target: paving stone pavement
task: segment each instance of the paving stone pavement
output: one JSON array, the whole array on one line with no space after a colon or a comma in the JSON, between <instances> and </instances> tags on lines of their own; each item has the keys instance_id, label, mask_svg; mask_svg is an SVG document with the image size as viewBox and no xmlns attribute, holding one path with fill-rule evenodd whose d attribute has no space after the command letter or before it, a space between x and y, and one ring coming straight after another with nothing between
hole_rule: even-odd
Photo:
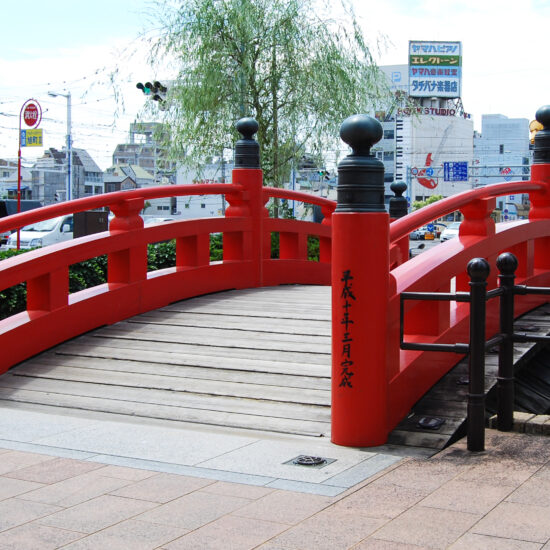
<instances>
[{"instance_id":1,"label":"paving stone pavement","mask_svg":"<svg viewBox=\"0 0 550 550\"><path fill-rule=\"evenodd\" d=\"M481 549L550 550L550 437L487 430L486 452L468 453L464 439L431 458L408 458L393 464L337 496L327 496L99 463L32 452L0 448L0 549L143 550L218 549L235 550L259 548L265 550L353 549L358 550Z\"/></svg>"}]
</instances>

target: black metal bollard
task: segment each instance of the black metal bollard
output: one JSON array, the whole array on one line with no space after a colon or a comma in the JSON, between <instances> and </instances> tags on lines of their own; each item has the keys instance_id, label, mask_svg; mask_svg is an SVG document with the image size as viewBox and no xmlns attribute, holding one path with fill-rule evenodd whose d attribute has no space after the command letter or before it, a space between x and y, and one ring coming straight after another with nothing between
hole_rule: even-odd
<instances>
[{"instance_id":1,"label":"black metal bollard","mask_svg":"<svg viewBox=\"0 0 550 550\"><path fill-rule=\"evenodd\" d=\"M513 427L514 389L513 349L514 295L515 272L518 266L518 259L511 253L507 252L500 255L497 260L497 266L500 272L499 277L499 286L504 290L500 297L500 332L504 337L499 345L499 354L497 384L498 405L497 414L497 427L499 431L510 431Z\"/></svg>"},{"instance_id":2,"label":"black metal bollard","mask_svg":"<svg viewBox=\"0 0 550 550\"><path fill-rule=\"evenodd\" d=\"M485 342L487 279L491 268L484 258L474 258L468 263L467 270L470 277L470 346L469 369L468 415L467 438L467 447L469 451L484 451L485 429Z\"/></svg>"}]
</instances>

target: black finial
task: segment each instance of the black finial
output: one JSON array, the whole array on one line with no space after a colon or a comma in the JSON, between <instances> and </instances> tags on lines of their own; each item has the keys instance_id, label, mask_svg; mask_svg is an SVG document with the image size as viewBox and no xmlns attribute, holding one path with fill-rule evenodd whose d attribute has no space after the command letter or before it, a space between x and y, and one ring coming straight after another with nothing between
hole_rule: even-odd
<instances>
[{"instance_id":1,"label":"black finial","mask_svg":"<svg viewBox=\"0 0 550 550\"><path fill-rule=\"evenodd\" d=\"M395 196L389 199L389 214L391 219L397 219L402 217L406 215L408 210L407 198L402 196L407 189L407 184L404 182L394 182L389 186Z\"/></svg>"},{"instance_id":2,"label":"black finial","mask_svg":"<svg viewBox=\"0 0 550 550\"><path fill-rule=\"evenodd\" d=\"M468 263L467 267L467 271L469 275L473 282L481 282L486 280L490 272L490 267L488 262L483 258L474 258Z\"/></svg>"},{"instance_id":3,"label":"black finial","mask_svg":"<svg viewBox=\"0 0 550 550\"><path fill-rule=\"evenodd\" d=\"M384 202L384 168L383 163L376 159L370 152L371 147L382 138L383 132L381 124L375 119L367 115L359 114L348 118L341 124L340 136L352 149L352 153L340 162L338 166L338 194L336 212L378 212L385 211Z\"/></svg>"},{"instance_id":4,"label":"black finial","mask_svg":"<svg viewBox=\"0 0 550 550\"><path fill-rule=\"evenodd\" d=\"M503 275L512 275L516 270L518 266L518 261L515 255L509 252L506 252L499 255L496 262L497 267Z\"/></svg>"},{"instance_id":5,"label":"black finial","mask_svg":"<svg viewBox=\"0 0 550 550\"><path fill-rule=\"evenodd\" d=\"M236 128L243 137L237 141L235 148L235 153L234 164L235 168L249 168L256 169L260 168L260 164L259 145L253 136L257 132L259 127L257 122L254 118L247 117L239 120L236 124Z\"/></svg>"},{"instance_id":6,"label":"black finial","mask_svg":"<svg viewBox=\"0 0 550 550\"><path fill-rule=\"evenodd\" d=\"M543 125L543 129L537 132L534 139L534 147L533 164L546 164L550 163L550 105L546 105L539 108L536 113L536 120Z\"/></svg>"}]
</instances>

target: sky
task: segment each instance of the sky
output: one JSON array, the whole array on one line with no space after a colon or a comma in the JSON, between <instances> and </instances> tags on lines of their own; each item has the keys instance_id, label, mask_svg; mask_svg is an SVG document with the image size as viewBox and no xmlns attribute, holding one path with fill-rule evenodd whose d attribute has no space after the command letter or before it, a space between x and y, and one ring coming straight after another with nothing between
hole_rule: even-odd
<instances>
[{"instance_id":1,"label":"sky","mask_svg":"<svg viewBox=\"0 0 550 550\"><path fill-rule=\"evenodd\" d=\"M154 5L150 0L60 0L52 2L41 0L28 0L2 4L2 32L0 36L0 158L17 158L19 114L24 102L32 98L39 102L43 110L44 146L60 148L64 145L67 127L67 100L63 97L49 97L48 91L72 95L72 138L74 147L87 149L102 170L111 165L112 153L117 143L126 143L129 126L143 106L144 97L135 86L137 82L172 75L152 75L146 60L148 50L137 37L152 30L153 21L150 12ZM348 0L353 8L379 65L407 64L408 40L445 41L462 41L463 56L462 100L466 112L471 113L476 131L481 131L481 115L498 113L513 118L533 119L537 108L550 102L550 50L545 31L550 23L550 0L398 0ZM28 164L43 154L43 148L25 147L22 152L24 163ZM118 102L108 75L117 70ZM137 49L138 55L130 56L129 52Z\"/></svg>"}]
</instances>

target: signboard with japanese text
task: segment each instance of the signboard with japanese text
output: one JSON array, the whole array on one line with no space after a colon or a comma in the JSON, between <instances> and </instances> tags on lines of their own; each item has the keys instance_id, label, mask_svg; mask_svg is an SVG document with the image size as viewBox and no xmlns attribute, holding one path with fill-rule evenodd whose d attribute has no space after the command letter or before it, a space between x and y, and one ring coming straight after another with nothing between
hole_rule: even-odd
<instances>
[{"instance_id":1,"label":"signboard with japanese text","mask_svg":"<svg viewBox=\"0 0 550 550\"><path fill-rule=\"evenodd\" d=\"M443 162L444 172L444 182L459 182L468 181L468 162Z\"/></svg>"},{"instance_id":2,"label":"signboard with japanese text","mask_svg":"<svg viewBox=\"0 0 550 550\"><path fill-rule=\"evenodd\" d=\"M409 96L414 97L427 97L456 98L461 96L462 49L461 42L439 42L409 41Z\"/></svg>"},{"instance_id":3,"label":"signboard with japanese text","mask_svg":"<svg viewBox=\"0 0 550 550\"><path fill-rule=\"evenodd\" d=\"M26 130L21 130L21 147L43 147L43 129L28 129Z\"/></svg>"}]
</instances>

